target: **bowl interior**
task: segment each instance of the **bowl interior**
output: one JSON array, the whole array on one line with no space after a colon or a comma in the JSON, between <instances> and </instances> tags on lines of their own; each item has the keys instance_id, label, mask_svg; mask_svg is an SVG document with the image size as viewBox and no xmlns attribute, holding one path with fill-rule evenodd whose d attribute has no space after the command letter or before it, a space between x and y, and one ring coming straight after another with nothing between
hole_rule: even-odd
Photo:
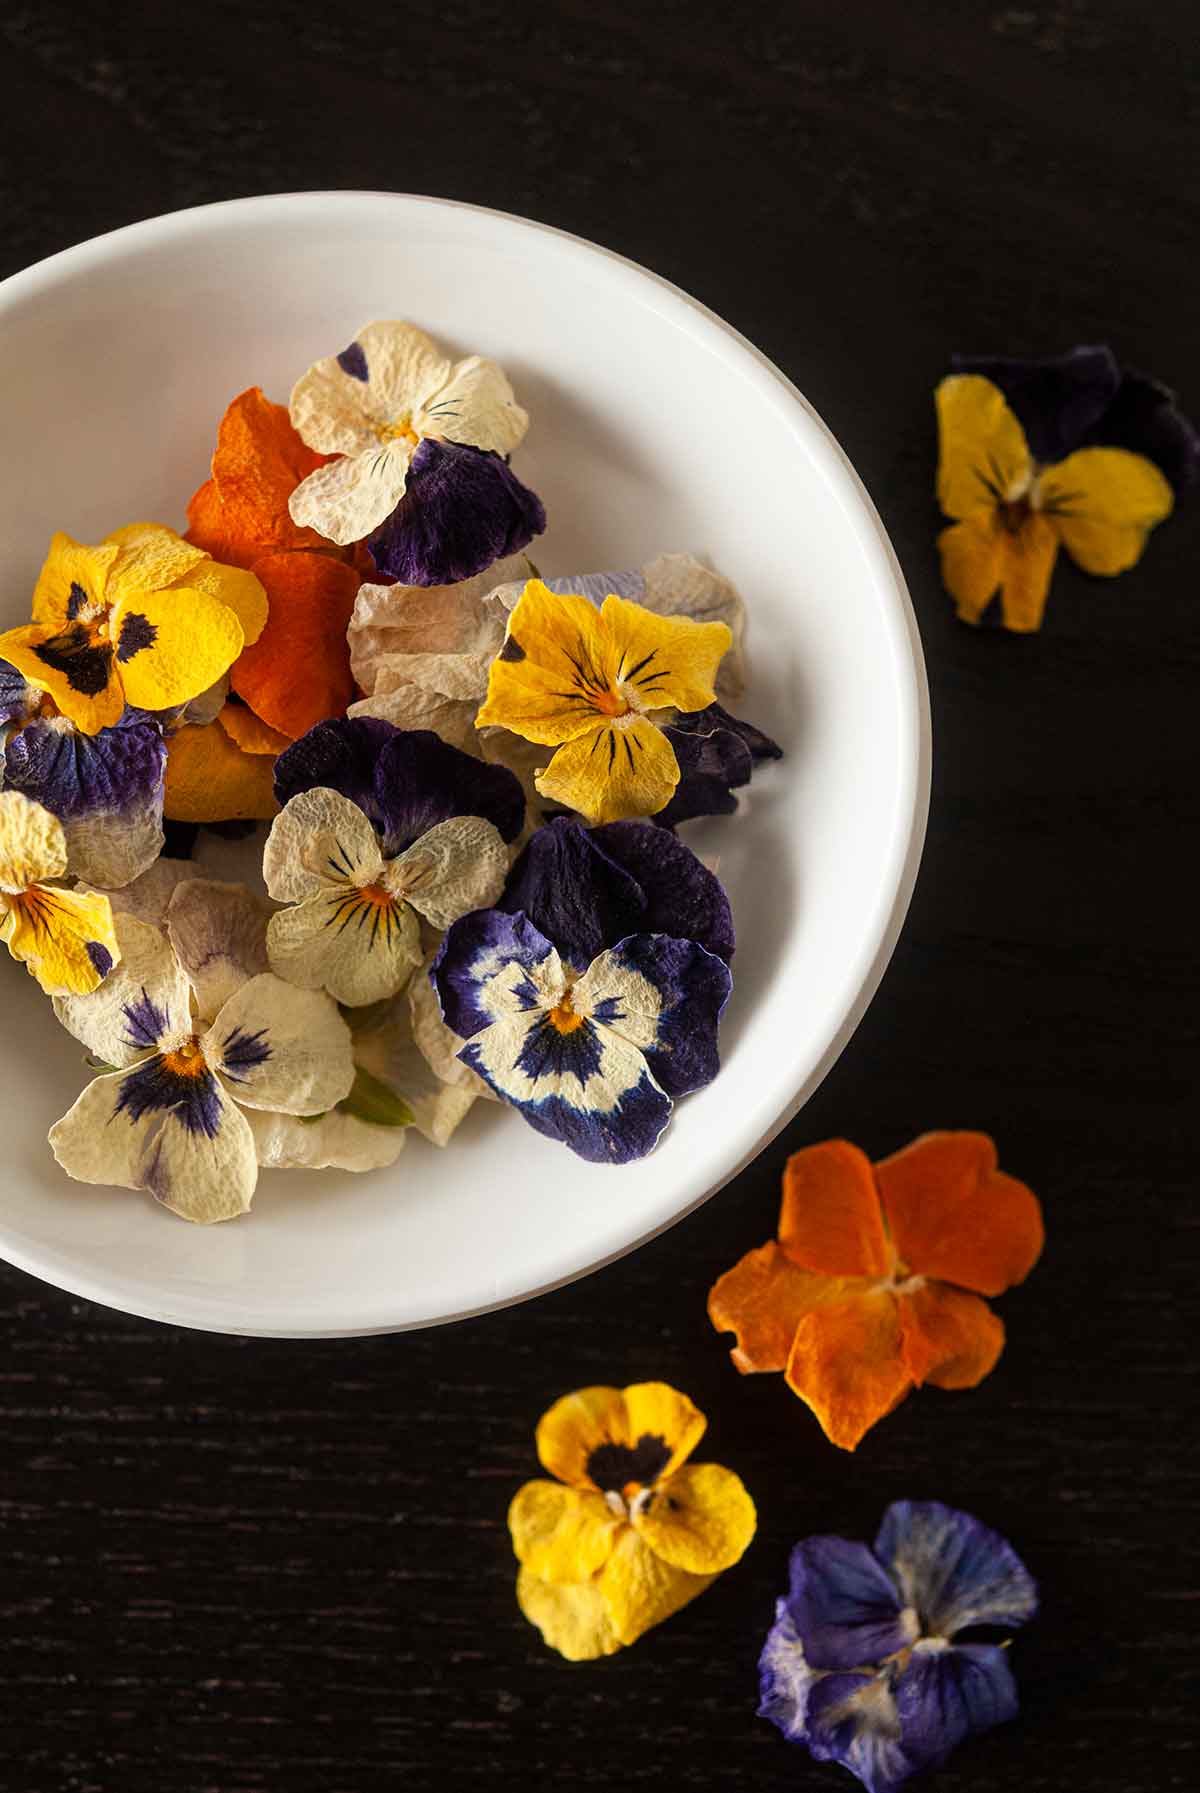
<instances>
[{"instance_id":1,"label":"bowl interior","mask_svg":"<svg viewBox=\"0 0 1200 1793\"><path fill-rule=\"evenodd\" d=\"M927 723L920 652L902 581L878 519L832 438L783 377L713 315L644 271L562 233L468 206L389 195L316 194L237 202L155 220L68 251L0 287L0 382L6 406L0 510L5 559L0 624L27 621L29 592L54 529L93 541L121 522L151 517L182 528L185 500L206 474L217 421L229 397L254 382L282 401L298 373L374 317L410 317L456 353L479 351L501 360L534 421L514 466L545 500L551 527L533 551L545 574L631 566L669 549L700 551L738 584L747 602L750 685L741 709L782 743L788 757L756 776L747 815L686 829L692 847L720 865L740 934L719 1080L685 1102L651 1158L620 1170L587 1165L538 1137L514 1115L480 1102L445 1153L412 1138L395 1169L368 1175L264 1172L251 1216L214 1229L189 1228L139 1194L73 1185L53 1163L45 1133L83 1086L81 1054L23 970L2 956L6 1149L0 1167L0 1252L47 1279L106 1304L194 1326L285 1335L346 1333L427 1324L514 1300L602 1263L666 1225L734 1174L810 1093L862 1012L887 961L916 870L927 790Z\"/></svg>"}]
</instances>

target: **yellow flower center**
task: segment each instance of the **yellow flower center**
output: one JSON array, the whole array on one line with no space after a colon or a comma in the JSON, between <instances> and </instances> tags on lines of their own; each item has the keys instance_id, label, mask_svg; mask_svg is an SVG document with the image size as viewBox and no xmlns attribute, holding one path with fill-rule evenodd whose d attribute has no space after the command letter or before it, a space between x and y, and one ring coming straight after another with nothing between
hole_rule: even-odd
<instances>
[{"instance_id":1,"label":"yellow flower center","mask_svg":"<svg viewBox=\"0 0 1200 1793\"><path fill-rule=\"evenodd\" d=\"M358 895L360 900L379 909L394 909L396 905L396 899L391 893L378 885L368 885L359 888Z\"/></svg>"},{"instance_id":2,"label":"yellow flower center","mask_svg":"<svg viewBox=\"0 0 1200 1793\"><path fill-rule=\"evenodd\" d=\"M208 1068L197 1037L193 1035L190 1039L171 1051L163 1054L162 1063L165 1070L179 1077L198 1079L205 1077Z\"/></svg>"},{"instance_id":3,"label":"yellow flower center","mask_svg":"<svg viewBox=\"0 0 1200 1793\"><path fill-rule=\"evenodd\" d=\"M405 415L393 421L378 423L373 427L376 438L382 443L388 443L399 440L404 440L414 447L419 443L419 437L411 426L411 415Z\"/></svg>"},{"instance_id":4,"label":"yellow flower center","mask_svg":"<svg viewBox=\"0 0 1200 1793\"><path fill-rule=\"evenodd\" d=\"M584 1017L573 1008L572 993L568 990L562 997L557 1005L549 1012L548 1021L560 1034L571 1034L584 1025Z\"/></svg>"},{"instance_id":5,"label":"yellow flower center","mask_svg":"<svg viewBox=\"0 0 1200 1793\"><path fill-rule=\"evenodd\" d=\"M628 714L632 706L621 691L612 688L596 692L592 700L596 709L605 715L614 718Z\"/></svg>"}]
</instances>

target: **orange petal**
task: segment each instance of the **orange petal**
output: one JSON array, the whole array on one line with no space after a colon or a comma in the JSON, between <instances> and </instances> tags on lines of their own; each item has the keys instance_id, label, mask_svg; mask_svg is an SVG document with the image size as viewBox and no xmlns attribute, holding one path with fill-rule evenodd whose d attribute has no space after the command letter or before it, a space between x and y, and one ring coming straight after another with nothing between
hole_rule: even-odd
<instances>
[{"instance_id":1,"label":"orange petal","mask_svg":"<svg viewBox=\"0 0 1200 1793\"><path fill-rule=\"evenodd\" d=\"M258 641L244 651L231 672L232 687L265 723L294 740L320 721L343 714L355 692L346 634L360 580L351 566L318 553L286 552L268 555L254 562L253 570L266 589L269 605L268 623Z\"/></svg>"},{"instance_id":2,"label":"orange petal","mask_svg":"<svg viewBox=\"0 0 1200 1793\"><path fill-rule=\"evenodd\" d=\"M273 729L259 718L246 704L226 702L216 718L225 731L244 753L276 757L292 744L291 738Z\"/></svg>"},{"instance_id":3,"label":"orange petal","mask_svg":"<svg viewBox=\"0 0 1200 1793\"><path fill-rule=\"evenodd\" d=\"M1032 632L1040 629L1058 548L1058 535L1041 512L1031 512L1017 527L1008 527L998 510L978 514L943 531L938 538L944 585L955 601L958 617L969 623L978 623L995 593L999 590L1001 619L1006 628L1015 632Z\"/></svg>"},{"instance_id":4,"label":"orange petal","mask_svg":"<svg viewBox=\"0 0 1200 1793\"><path fill-rule=\"evenodd\" d=\"M782 1371L786 1366L799 1320L814 1306L843 1294L847 1285L839 1279L817 1275L796 1265L774 1240L744 1256L712 1286L708 1300L708 1314L718 1332L734 1332L738 1341L730 1356L741 1373Z\"/></svg>"},{"instance_id":5,"label":"orange petal","mask_svg":"<svg viewBox=\"0 0 1200 1793\"><path fill-rule=\"evenodd\" d=\"M868 1430L898 1404L912 1387L912 1379L902 1355L900 1323L896 1300L889 1292L861 1293L814 1308L799 1321L785 1375L791 1389L810 1407L831 1442L852 1451Z\"/></svg>"},{"instance_id":6,"label":"orange petal","mask_svg":"<svg viewBox=\"0 0 1200 1793\"><path fill-rule=\"evenodd\" d=\"M785 1166L778 1242L797 1265L831 1276L881 1276L889 1274L895 1260L887 1239L871 1165L865 1154L851 1143L836 1139L794 1153Z\"/></svg>"},{"instance_id":7,"label":"orange petal","mask_svg":"<svg viewBox=\"0 0 1200 1793\"><path fill-rule=\"evenodd\" d=\"M1044 1233L1040 1204L1026 1185L998 1171L995 1145L987 1135L970 1132L938 1132L925 1135L874 1167L881 1199L901 1259L914 1272L993 1296L1025 1278L1042 1252Z\"/></svg>"},{"instance_id":8,"label":"orange petal","mask_svg":"<svg viewBox=\"0 0 1200 1793\"><path fill-rule=\"evenodd\" d=\"M188 506L189 529L186 538L223 562L247 568L262 553L285 549L328 549L331 545L315 531L292 523L288 508L289 496L302 479L332 458L309 450L292 426L286 406L272 404L256 386L233 399L220 423L211 480L199 489Z\"/></svg>"},{"instance_id":9,"label":"orange petal","mask_svg":"<svg viewBox=\"0 0 1200 1793\"><path fill-rule=\"evenodd\" d=\"M232 820L271 819L278 811L273 792L273 758L242 752L217 721L207 725L183 727L168 739L164 805L164 815L172 820L202 823Z\"/></svg>"},{"instance_id":10,"label":"orange petal","mask_svg":"<svg viewBox=\"0 0 1200 1793\"><path fill-rule=\"evenodd\" d=\"M898 1298L903 1360L915 1384L929 1383L944 1388L970 1388L990 1374L1002 1351L1006 1334L1003 1324L980 1297L944 1283L933 1282Z\"/></svg>"}]
</instances>

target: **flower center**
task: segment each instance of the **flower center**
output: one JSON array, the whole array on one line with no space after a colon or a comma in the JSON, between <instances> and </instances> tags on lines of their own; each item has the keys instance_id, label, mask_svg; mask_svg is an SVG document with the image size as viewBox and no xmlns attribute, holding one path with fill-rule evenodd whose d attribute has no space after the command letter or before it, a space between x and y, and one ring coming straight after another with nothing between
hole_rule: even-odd
<instances>
[{"instance_id":1,"label":"flower center","mask_svg":"<svg viewBox=\"0 0 1200 1793\"><path fill-rule=\"evenodd\" d=\"M550 1010L547 1018L550 1025L561 1034L571 1034L583 1026L585 1017L577 1012L573 1005L571 989L567 989L563 994L556 1006Z\"/></svg>"},{"instance_id":2,"label":"flower center","mask_svg":"<svg viewBox=\"0 0 1200 1793\"><path fill-rule=\"evenodd\" d=\"M206 1076L208 1068L197 1037L193 1036L178 1047L162 1055L162 1065L165 1070L176 1076L189 1079L200 1079Z\"/></svg>"},{"instance_id":3,"label":"flower center","mask_svg":"<svg viewBox=\"0 0 1200 1793\"><path fill-rule=\"evenodd\" d=\"M396 909L396 899L393 894L378 885L372 884L358 888L358 896L361 901L379 909Z\"/></svg>"},{"instance_id":4,"label":"flower center","mask_svg":"<svg viewBox=\"0 0 1200 1793\"><path fill-rule=\"evenodd\" d=\"M420 439L411 426L411 416L406 414L392 421L378 423L373 427L376 437L382 444L402 440L415 447Z\"/></svg>"},{"instance_id":5,"label":"flower center","mask_svg":"<svg viewBox=\"0 0 1200 1793\"><path fill-rule=\"evenodd\" d=\"M610 688L597 692L593 699L596 709L607 716L615 718L628 714L632 706L625 695L619 690Z\"/></svg>"}]
</instances>

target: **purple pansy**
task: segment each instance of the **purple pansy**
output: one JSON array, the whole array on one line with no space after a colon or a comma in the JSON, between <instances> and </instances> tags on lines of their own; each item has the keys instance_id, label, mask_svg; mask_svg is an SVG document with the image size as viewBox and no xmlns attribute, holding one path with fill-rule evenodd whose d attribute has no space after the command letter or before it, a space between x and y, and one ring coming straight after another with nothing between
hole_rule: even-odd
<instances>
[{"instance_id":1,"label":"purple pansy","mask_svg":"<svg viewBox=\"0 0 1200 1793\"><path fill-rule=\"evenodd\" d=\"M24 717L27 713L31 699L35 699L39 694L32 692L23 675L7 661L0 659L0 724L11 722Z\"/></svg>"},{"instance_id":2,"label":"purple pansy","mask_svg":"<svg viewBox=\"0 0 1200 1793\"><path fill-rule=\"evenodd\" d=\"M645 821L620 821L593 829L561 816L536 830L513 866L497 907L510 914L523 913L571 966L580 968L630 934L654 933L691 940L726 961L733 955L734 931L731 910L720 882L682 842Z\"/></svg>"},{"instance_id":3,"label":"purple pansy","mask_svg":"<svg viewBox=\"0 0 1200 1793\"><path fill-rule=\"evenodd\" d=\"M738 806L735 790L748 784L755 764L766 759L781 759L783 749L755 725L733 716L717 702L701 711L680 715L663 730L675 753L681 777L669 804L652 818L654 822L667 828L701 816L733 814Z\"/></svg>"},{"instance_id":4,"label":"purple pansy","mask_svg":"<svg viewBox=\"0 0 1200 1793\"><path fill-rule=\"evenodd\" d=\"M541 500L517 478L503 454L429 436L421 441L412 457L403 498L387 520L366 539L368 547L381 576L412 586L449 585L471 578L495 562L520 551L546 529L546 515Z\"/></svg>"},{"instance_id":5,"label":"purple pansy","mask_svg":"<svg viewBox=\"0 0 1200 1793\"><path fill-rule=\"evenodd\" d=\"M1200 434L1178 408L1174 392L1156 380L1122 368L1107 346L1080 346L1063 355L1039 359L955 354L951 359L954 373L981 375L999 388L1022 426L1035 461L1044 465L1057 462L1082 447L1118 447L1140 454L1158 466L1179 496L1192 484L1200 470Z\"/></svg>"},{"instance_id":6,"label":"purple pansy","mask_svg":"<svg viewBox=\"0 0 1200 1793\"><path fill-rule=\"evenodd\" d=\"M482 762L443 741L430 730L403 730L376 718L347 718L321 722L279 756L275 766L274 789L281 807L298 794L317 788L332 789L356 804L368 817L380 838L384 858L394 858L435 825L456 816L477 816L491 822L505 841L513 841L524 823L525 801L518 779L504 767Z\"/></svg>"},{"instance_id":7,"label":"purple pansy","mask_svg":"<svg viewBox=\"0 0 1200 1793\"><path fill-rule=\"evenodd\" d=\"M760 1660L760 1712L817 1759L841 1762L873 1793L894 1793L911 1775L940 1763L966 1737L1017 1715L1017 1696L1005 1649L995 1642L958 1642L959 1635L978 1627L1016 1629L1038 1608L1035 1582L1006 1539L970 1515L935 1502L900 1501L888 1507L873 1548L840 1538L820 1535L800 1542L791 1555L789 1593L781 1599Z\"/></svg>"},{"instance_id":8,"label":"purple pansy","mask_svg":"<svg viewBox=\"0 0 1200 1793\"><path fill-rule=\"evenodd\" d=\"M694 941L647 933L631 935L598 954L582 971L573 970L525 915L489 910L467 916L450 927L429 973L447 1024L467 1042L458 1055L537 1130L595 1163L624 1163L648 1154L672 1116L673 1099L706 1085L718 1073L717 1028L732 985L727 964Z\"/></svg>"}]
</instances>

